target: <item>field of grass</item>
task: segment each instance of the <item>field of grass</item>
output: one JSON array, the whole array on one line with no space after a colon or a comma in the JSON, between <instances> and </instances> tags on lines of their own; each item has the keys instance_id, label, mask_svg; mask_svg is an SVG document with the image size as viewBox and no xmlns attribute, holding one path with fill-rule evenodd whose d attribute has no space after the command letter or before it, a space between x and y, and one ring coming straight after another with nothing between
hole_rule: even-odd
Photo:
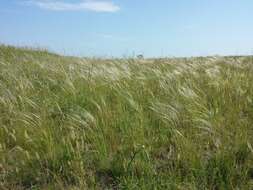
<instances>
[{"instance_id":1,"label":"field of grass","mask_svg":"<svg viewBox=\"0 0 253 190\"><path fill-rule=\"evenodd\" d=\"M65 189L69 190L88 189L131 189L156 190L160 189L191 190L199 190L238 189L249 190L253 188L253 57L217 57L178 59L161 59L151 60L123 59L104 60L63 57L44 51L38 51L4 46L0 46L0 189L20 190L27 189Z\"/></svg>"}]
</instances>

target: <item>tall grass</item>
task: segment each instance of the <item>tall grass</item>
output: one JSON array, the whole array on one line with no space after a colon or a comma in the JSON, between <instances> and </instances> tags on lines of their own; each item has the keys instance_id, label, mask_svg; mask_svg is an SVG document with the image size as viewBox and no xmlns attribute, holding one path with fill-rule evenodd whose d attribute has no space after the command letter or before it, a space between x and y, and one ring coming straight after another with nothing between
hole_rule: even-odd
<instances>
[{"instance_id":1,"label":"tall grass","mask_svg":"<svg viewBox=\"0 0 253 190\"><path fill-rule=\"evenodd\" d=\"M253 64L250 57L220 57L177 59L138 60L132 59L116 60L82 59L70 57L63 57L43 51L37 51L0 46L0 189L253 189Z\"/></svg>"}]
</instances>

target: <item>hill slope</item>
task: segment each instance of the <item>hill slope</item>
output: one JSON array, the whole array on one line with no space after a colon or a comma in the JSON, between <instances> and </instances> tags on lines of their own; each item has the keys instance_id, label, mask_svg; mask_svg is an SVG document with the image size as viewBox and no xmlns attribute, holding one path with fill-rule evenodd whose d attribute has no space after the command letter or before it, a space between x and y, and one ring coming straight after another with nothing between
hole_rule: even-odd
<instances>
[{"instance_id":1,"label":"hill slope","mask_svg":"<svg viewBox=\"0 0 253 190\"><path fill-rule=\"evenodd\" d=\"M0 51L0 189L127 189L253 189L253 63L251 57L218 57L183 59L139 60L100 60L63 57L43 51L37 51L1 46Z\"/></svg>"}]
</instances>

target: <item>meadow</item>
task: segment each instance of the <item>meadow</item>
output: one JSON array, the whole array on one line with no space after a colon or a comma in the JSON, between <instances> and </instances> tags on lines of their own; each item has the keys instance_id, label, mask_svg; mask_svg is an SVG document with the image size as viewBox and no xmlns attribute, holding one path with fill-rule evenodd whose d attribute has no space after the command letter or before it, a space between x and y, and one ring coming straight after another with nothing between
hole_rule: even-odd
<instances>
[{"instance_id":1,"label":"meadow","mask_svg":"<svg viewBox=\"0 0 253 190\"><path fill-rule=\"evenodd\" d=\"M162 189L183 190L222 190L253 189L253 57L218 57L143 59L111 59L81 58L60 56L46 51L12 47L1 45L0 50L0 189L22 190L27 189L65 189L69 190L88 189L129 189L158 190Z\"/></svg>"}]
</instances>

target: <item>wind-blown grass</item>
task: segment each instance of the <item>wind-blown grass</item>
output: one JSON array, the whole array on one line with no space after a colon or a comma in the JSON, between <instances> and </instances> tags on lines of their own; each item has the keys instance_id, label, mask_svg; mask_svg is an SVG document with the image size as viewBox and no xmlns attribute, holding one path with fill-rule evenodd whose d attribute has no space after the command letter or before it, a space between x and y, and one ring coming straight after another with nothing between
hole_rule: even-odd
<instances>
[{"instance_id":1,"label":"wind-blown grass","mask_svg":"<svg viewBox=\"0 0 253 190\"><path fill-rule=\"evenodd\" d=\"M114 60L84 59L69 57L63 57L43 51L37 51L0 46L0 189L159 189L253 189L253 62L251 57L220 57L176 59L138 60L134 59Z\"/></svg>"}]
</instances>

